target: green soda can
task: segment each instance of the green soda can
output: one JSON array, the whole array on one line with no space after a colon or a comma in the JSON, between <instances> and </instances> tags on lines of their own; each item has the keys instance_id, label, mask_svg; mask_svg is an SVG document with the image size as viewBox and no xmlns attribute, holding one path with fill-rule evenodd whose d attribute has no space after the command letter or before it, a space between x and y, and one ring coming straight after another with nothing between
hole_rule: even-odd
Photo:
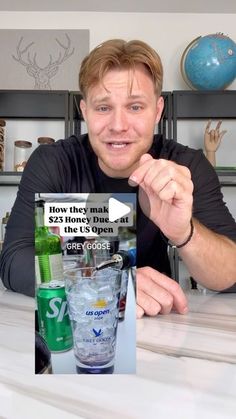
<instances>
[{"instance_id":1,"label":"green soda can","mask_svg":"<svg viewBox=\"0 0 236 419\"><path fill-rule=\"evenodd\" d=\"M72 330L69 316L65 291L65 284L61 281L52 281L48 283L40 284L37 293L38 316L39 326L39 331L41 335L45 340L50 351L53 352L63 352L72 348L73 344Z\"/></svg>"}]
</instances>

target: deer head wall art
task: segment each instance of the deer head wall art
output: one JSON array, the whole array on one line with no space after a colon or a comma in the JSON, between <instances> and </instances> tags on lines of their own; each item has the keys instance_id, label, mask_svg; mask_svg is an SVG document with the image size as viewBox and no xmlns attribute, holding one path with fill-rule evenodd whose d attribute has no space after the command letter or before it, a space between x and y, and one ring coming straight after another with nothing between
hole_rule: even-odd
<instances>
[{"instance_id":1,"label":"deer head wall art","mask_svg":"<svg viewBox=\"0 0 236 419\"><path fill-rule=\"evenodd\" d=\"M16 53L12 54L12 58L20 64L25 67L26 71L28 75L34 78L34 89L51 89L50 80L59 72L60 66L74 54L75 48L71 46L71 40L67 33L65 33L65 39L64 43L55 37L55 43L59 46L60 50L57 56L53 56L53 52L49 54L48 61L47 65L42 66L38 61L37 56L37 52L32 52L32 46L36 43L32 42L24 45L24 39L22 35L16 47Z\"/></svg>"}]
</instances>

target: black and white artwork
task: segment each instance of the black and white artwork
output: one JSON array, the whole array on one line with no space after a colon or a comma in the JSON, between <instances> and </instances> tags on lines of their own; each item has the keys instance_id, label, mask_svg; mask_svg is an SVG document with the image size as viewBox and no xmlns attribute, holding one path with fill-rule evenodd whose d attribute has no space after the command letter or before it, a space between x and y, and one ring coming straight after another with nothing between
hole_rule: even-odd
<instances>
[{"instance_id":1,"label":"black and white artwork","mask_svg":"<svg viewBox=\"0 0 236 419\"><path fill-rule=\"evenodd\" d=\"M0 49L1 53L0 82L0 89L7 89L68 90L78 90L78 75L80 66L82 59L89 53L89 30L0 30Z\"/></svg>"}]
</instances>

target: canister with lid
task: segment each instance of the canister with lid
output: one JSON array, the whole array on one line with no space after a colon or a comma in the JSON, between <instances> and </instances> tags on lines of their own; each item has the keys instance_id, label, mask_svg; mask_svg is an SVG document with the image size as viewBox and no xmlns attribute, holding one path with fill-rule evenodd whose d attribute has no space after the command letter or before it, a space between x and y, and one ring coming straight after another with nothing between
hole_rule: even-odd
<instances>
[{"instance_id":1,"label":"canister with lid","mask_svg":"<svg viewBox=\"0 0 236 419\"><path fill-rule=\"evenodd\" d=\"M14 170L18 172L22 172L23 171L31 152L32 144L31 142L23 140L18 140L14 142Z\"/></svg>"},{"instance_id":2,"label":"canister with lid","mask_svg":"<svg viewBox=\"0 0 236 419\"><path fill-rule=\"evenodd\" d=\"M36 140L38 141L39 145L44 144L51 144L55 142L55 140L53 138L49 137L40 137Z\"/></svg>"}]
</instances>

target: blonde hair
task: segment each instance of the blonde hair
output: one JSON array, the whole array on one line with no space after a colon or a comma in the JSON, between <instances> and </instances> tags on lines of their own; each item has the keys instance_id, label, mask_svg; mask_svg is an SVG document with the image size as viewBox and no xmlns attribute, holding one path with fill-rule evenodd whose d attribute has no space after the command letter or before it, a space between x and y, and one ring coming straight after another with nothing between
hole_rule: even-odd
<instances>
[{"instance_id":1,"label":"blonde hair","mask_svg":"<svg viewBox=\"0 0 236 419\"><path fill-rule=\"evenodd\" d=\"M101 83L106 73L112 69L130 69L134 71L136 66L140 64L144 65L151 76L153 80L155 92L157 96L160 96L162 89L163 73L163 69L160 57L154 49L144 42L139 40L126 41L121 39L111 39L95 47L83 60L80 68L79 77L79 89L85 99L89 88L99 83Z\"/></svg>"}]
</instances>

